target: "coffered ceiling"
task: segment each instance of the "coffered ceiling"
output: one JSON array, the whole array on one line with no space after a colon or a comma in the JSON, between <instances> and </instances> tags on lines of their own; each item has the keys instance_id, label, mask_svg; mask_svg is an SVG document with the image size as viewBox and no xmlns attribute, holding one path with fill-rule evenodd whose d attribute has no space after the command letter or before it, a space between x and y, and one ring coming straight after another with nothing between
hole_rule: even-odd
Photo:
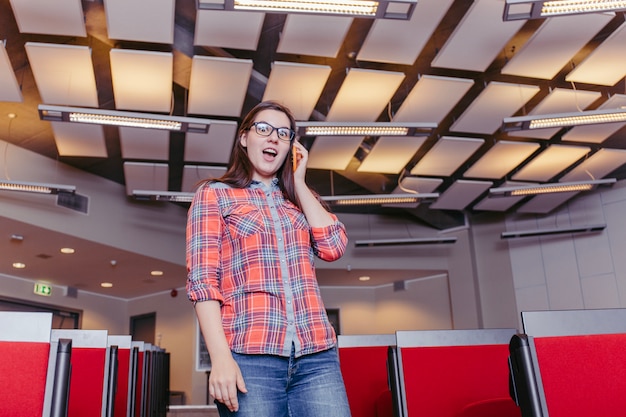
<instances>
[{"instance_id":1,"label":"coffered ceiling","mask_svg":"<svg viewBox=\"0 0 626 417\"><path fill-rule=\"evenodd\" d=\"M489 198L488 190L493 187L626 176L626 130L623 123L506 133L501 129L503 117L626 107L626 25L623 13L605 13L503 22L504 0L419 0L410 20L373 20L357 18L197 10L194 0L56 0L0 0L0 119L0 139L122 184L129 196L133 189L191 191L199 179L224 172L239 120L254 104L269 98L287 103L299 120L346 122L437 122L437 129L428 137L300 137L310 150L309 183L322 195L385 193L411 191L441 194L434 202L401 209L417 220L440 230L463 223L465 214L489 212L547 214L578 195L571 193L526 197ZM39 120L37 105L48 104L209 118L214 121L207 133L173 133Z\"/></svg>"}]
</instances>

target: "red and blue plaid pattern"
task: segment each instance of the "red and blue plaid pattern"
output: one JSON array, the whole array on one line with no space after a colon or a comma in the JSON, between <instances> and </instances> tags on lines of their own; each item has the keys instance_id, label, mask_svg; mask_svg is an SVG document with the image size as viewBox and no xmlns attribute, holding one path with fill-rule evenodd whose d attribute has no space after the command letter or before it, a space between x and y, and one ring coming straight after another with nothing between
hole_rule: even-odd
<instances>
[{"instance_id":1,"label":"red and blue plaid pattern","mask_svg":"<svg viewBox=\"0 0 626 417\"><path fill-rule=\"evenodd\" d=\"M328 349L335 345L335 334L327 318L315 275L314 255L326 261L333 261L343 256L347 243L345 227L336 217L333 225L322 228L310 228L303 213L285 198L275 182L271 189L257 182L245 189L231 188L220 183L205 185L198 190L189 211L187 230L187 293L191 301L218 300L221 304L223 326L231 348L235 353L288 355L293 340L298 356Z\"/></svg>"}]
</instances>

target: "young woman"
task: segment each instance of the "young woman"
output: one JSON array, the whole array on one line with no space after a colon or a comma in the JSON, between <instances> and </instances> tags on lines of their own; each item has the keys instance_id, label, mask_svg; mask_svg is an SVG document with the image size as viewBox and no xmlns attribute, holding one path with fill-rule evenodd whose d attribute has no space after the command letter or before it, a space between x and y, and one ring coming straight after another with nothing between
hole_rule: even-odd
<instances>
[{"instance_id":1,"label":"young woman","mask_svg":"<svg viewBox=\"0 0 626 417\"><path fill-rule=\"evenodd\" d=\"M308 151L295 140L295 122L290 110L276 102L261 102L242 121L229 167L224 177L203 183L197 191L189 212L187 231L188 298L195 303L195 309L211 360L212 368L209 380L209 392L216 400L220 416L265 417L349 417L350 413L338 362L335 333L328 320L315 276L314 256L332 262L343 255L347 242L345 227L335 216L327 211L305 182Z\"/></svg>"}]
</instances>

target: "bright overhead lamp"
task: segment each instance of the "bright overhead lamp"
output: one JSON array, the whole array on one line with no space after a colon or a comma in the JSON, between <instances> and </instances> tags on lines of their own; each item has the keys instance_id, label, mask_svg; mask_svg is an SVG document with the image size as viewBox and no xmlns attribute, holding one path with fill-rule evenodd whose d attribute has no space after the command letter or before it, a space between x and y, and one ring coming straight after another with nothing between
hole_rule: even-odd
<instances>
[{"instance_id":1,"label":"bright overhead lamp","mask_svg":"<svg viewBox=\"0 0 626 417\"><path fill-rule=\"evenodd\" d=\"M428 238L409 238L387 239L380 239L358 240L355 241L355 247L374 247L387 246L410 245L418 245L441 244L449 244L457 242L457 237L430 237Z\"/></svg>"},{"instance_id":2,"label":"bright overhead lamp","mask_svg":"<svg viewBox=\"0 0 626 417\"><path fill-rule=\"evenodd\" d=\"M406 20L410 19L415 8L417 0L197 0L197 8L203 10L256 11L270 13L296 13L322 15L336 15L356 17Z\"/></svg>"},{"instance_id":3,"label":"bright overhead lamp","mask_svg":"<svg viewBox=\"0 0 626 417\"><path fill-rule=\"evenodd\" d=\"M76 190L76 186L56 184L41 183L0 180L0 190L24 192L40 194L50 194L54 195L64 193L74 194Z\"/></svg>"},{"instance_id":4,"label":"bright overhead lamp","mask_svg":"<svg viewBox=\"0 0 626 417\"><path fill-rule=\"evenodd\" d=\"M589 233L601 231L606 228L606 224L600 224L596 225L588 225L571 227L525 230L505 232L501 232L501 239L531 237L562 234L581 233Z\"/></svg>"},{"instance_id":5,"label":"bright overhead lamp","mask_svg":"<svg viewBox=\"0 0 626 417\"><path fill-rule=\"evenodd\" d=\"M397 204L408 204L434 200L439 197L439 193L423 193L419 194L411 193L405 194L381 194L359 195L325 196L319 197L324 201L328 202L330 205L339 206L368 205ZM165 201L183 203L191 202L195 193L187 192L165 191L143 190L133 190L132 194L135 199L149 201Z\"/></svg>"},{"instance_id":6,"label":"bright overhead lamp","mask_svg":"<svg viewBox=\"0 0 626 417\"><path fill-rule=\"evenodd\" d=\"M374 205L393 204L415 204L427 201L432 201L439 197L439 193L411 193L399 194L381 194L359 195L322 196L321 199L326 202L334 206Z\"/></svg>"},{"instance_id":7,"label":"bright overhead lamp","mask_svg":"<svg viewBox=\"0 0 626 417\"><path fill-rule=\"evenodd\" d=\"M132 194L134 198L138 200L151 201L165 201L181 203L188 203L192 201L195 193L187 192L164 191L142 190L133 190Z\"/></svg>"},{"instance_id":8,"label":"bright overhead lamp","mask_svg":"<svg viewBox=\"0 0 626 417\"><path fill-rule=\"evenodd\" d=\"M557 128L586 125L626 122L626 108L620 108L618 109L607 109L555 114L551 114L527 116L511 117L503 119L502 131L513 131L549 128Z\"/></svg>"},{"instance_id":9,"label":"bright overhead lamp","mask_svg":"<svg viewBox=\"0 0 626 417\"><path fill-rule=\"evenodd\" d=\"M353 122L296 122L298 136L429 136L437 127L437 123L414 123L378 122L367 123Z\"/></svg>"},{"instance_id":10,"label":"bright overhead lamp","mask_svg":"<svg viewBox=\"0 0 626 417\"><path fill-rule=\"evenodd\" d=\"M123 111L55 106L40 104L38 107L40 118L42 120L54 122L70 122L103 125L108 125L143 128L198 133L207 133L211 120L207 119L174 116Z\"/></svg>"},{"instance_id":11,"label":"bright overhead lamp","mask_svg":"<svg viewBox=\"0 0 626 417\"><path fill-rule=\"evenodd\" d=\"M594 180L575 182L549 183L543 184L516 186L491 188L488 194L492 197L500 197L523 196L553 193L587 191L596 188L601 185L605 185L614 184L617 180L614 178L610 178L606 179Z\"/></svg>"},{"instance_id":12,"label":"bright overhead lamp","mask_svg":"<svg viewBox=\"0 0 626 417\"><path fill-rule=\"evenodd\" d=\"M504 21L535 19L566 15L621 11L626 10L626 1L618 0L562 0L556 1L510 0L506 0L503 17Z\"/></svg>"}]
</instances>

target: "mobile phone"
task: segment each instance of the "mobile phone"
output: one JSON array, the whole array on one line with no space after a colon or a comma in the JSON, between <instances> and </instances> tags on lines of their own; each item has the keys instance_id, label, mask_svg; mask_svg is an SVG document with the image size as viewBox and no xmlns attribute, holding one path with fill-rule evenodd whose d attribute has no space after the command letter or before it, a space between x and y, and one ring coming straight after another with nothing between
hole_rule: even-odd
<instances>
[{"instance_id":1,"label":"mobile phone","mask_svg":"<svg viewBox=\"0 0 626 417\"><path fill-rule=\"evenodd\" d=\"M293 171L295 172L297 168L297 149L295 145L292 145L292 155Z\"/></svg>"}]
</instances>

